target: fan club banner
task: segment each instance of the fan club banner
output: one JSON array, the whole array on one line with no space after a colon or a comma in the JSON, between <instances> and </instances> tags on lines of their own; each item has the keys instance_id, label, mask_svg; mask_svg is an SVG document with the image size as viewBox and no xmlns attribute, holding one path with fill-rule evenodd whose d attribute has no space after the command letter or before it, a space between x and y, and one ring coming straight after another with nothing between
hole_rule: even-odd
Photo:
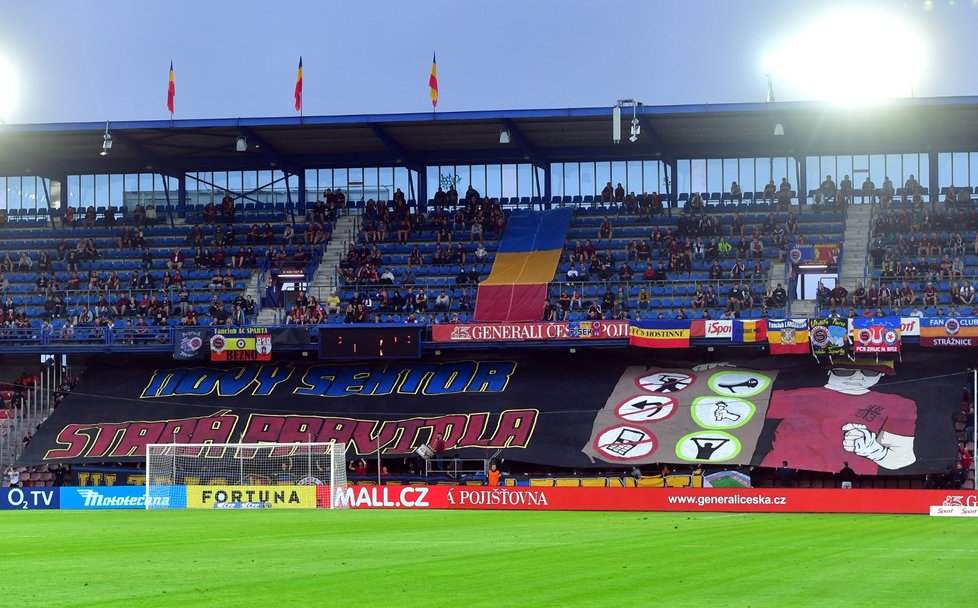
<instances>
[{"instance_id":1,"label":"fan club banner","mask_svg":"<svg viewBox=\"0 0 978 608\"><path fill-rule=\"evenodd\" d=\"M236 327L234 328L216 328L210 339L210 347L211 361L271 361L272 338L267 328L259 327Z\"/></svg>"},{"instance_id":2,"label":"fan club banner","mask_svg":"<svg viewBox=\"0 0 978 608\"><path fill-rule=\"evenodd\" d=\"M809 324L809 335L812 353L816 356L840 357L847 354L848 319L832 318L826 319L810 319Z\"/></svg>"},{"instance_id":3,"label":"fan club banner","mask_svg":"<svg viewBox=\"0 0 978 608\"><path fill-rule=\"evenodd\" d=\"M795 247L789 253L789 258L794 264L813 263L830 265L836 263L841 245L837 243L820 244L809 246Z\"/></svg>"},{"instance_id":4,"label":"fan club banner","mask_svg":"<svg viewBox=\"0 0 978 608\"><path fill-rule=\"evenodd\" d=\"M926 347L971 347L978 346L978 317L935 317L921 319L920 344Z\"/></svg>"},{"instance_id":5,"label":"fan club banner","mask_svg":"<svg viewBox=\"0 0 978 608\"><path fill-rule=\"evenodd\" d=\"M768 319L767 324L767 337L771 355L803 354L810 354L811 350L809 338L809 330L808 319Z\"/></svg>"},{"instance_id":6,"label":"fan club banner","mask_svg":"<svg viewBox=\"0 0 978 608\"><path fill-rule=\"evenodd\" d=\"M631 323L629 338L629 345L647 348L689 348L691 333L691 321L652 320L650 321L636 321Z\"/></svg>"},{"instance_id":7,"label":"fan club banner","mask_svg":"<svg viewBox=\"0 0 978 608\"><path fill-rule=\"evenodd\" d=\"M211 335L211 330L207 328L180 328L175 330L173 358L179 360L189 360L205 358L208 349L203 348L209 343Z\"/></svg>"},{"instance_id":8,"label":"fan club banner","mask_svg":"<svg viewBox=\"0 0 978 608\"><path fill-rule=\"evenodd\" d=\"M670 463L689 466L779 465L785 460L798 469L837 472L846 460L858 474L913 474L949 471L956 462L957 442L953 419L960 406L961 385L969 378L959 357L941 351L914 352L888 371L845 359L828 369L809 358L765 358L696 365L643 361L643 351L558 353L546 351L503 356L357 364L329 364L305 361L176 367L172 359L96 358L76 388L43 424L25 450L20 464L65 463L80 464L140 462L149 443L199 443L335 441L349 444L350 457L413 457L417 448L442 437L446 445L446 457L483 458L488 450L513 461L587 469Z\"/></svg>"},{"instance_id":9,"label":"fan club banner","mask_svg":"<svg viewBox=\"0 0 978 608\"><path fill-rule=\"evenodd\" d=\"M485 342L508 341L518 342L527 341L579 339L592 340L620 340L629 338L629 321L581 321L575 322L486 323L478 324L458 324L436 325L432 326L432 339L436 342Z\"/></svg>"},{"instance_id":10,"label":"fan club banner","mask_svg":"<svg viewBox=\"0 0 978 608\"><path fill-rule=\"evenodd\" d=\"M900 352L901 340L901 319L893 317L874 317L870 318L855 318L851 320L852 330L851 339L853 354L895 354Z\"/></svg>"}]
</instances>

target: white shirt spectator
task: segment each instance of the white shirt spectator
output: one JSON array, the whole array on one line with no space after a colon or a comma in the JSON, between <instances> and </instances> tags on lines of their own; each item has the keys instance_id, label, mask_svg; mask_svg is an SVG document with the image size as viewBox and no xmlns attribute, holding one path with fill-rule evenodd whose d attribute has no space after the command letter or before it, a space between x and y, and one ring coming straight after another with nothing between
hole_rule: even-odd
<instances>
[{"instance_id":1,"label":"white shirt spectator","mask_svg":"<svg viewBox=\"0 0 978 608\"><path fill-rule=\"evenodd\" d=\"M19 470L13 467L8 467L6 474L8 480L8 484L12 487L15 486L19 487L20 479L20 474Z\"/></svg>"},{"instance_id":2,"label":"white shirt spectator","mask_svg":"<svg viewBox=\"0 0 978 608\"><path fill-rule=\"evenodd\" d=\"M481 261L488 255L488 251L485 248L482 243L480 243L474 253L477 259Z\"/></svg>"}]
</instances>

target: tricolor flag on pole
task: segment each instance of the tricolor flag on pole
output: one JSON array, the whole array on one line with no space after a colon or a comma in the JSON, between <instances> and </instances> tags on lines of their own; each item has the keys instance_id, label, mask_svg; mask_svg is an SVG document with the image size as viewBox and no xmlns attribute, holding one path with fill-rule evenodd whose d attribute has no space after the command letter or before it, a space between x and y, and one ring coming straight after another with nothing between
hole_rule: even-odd
<instances>
[{"instance_id":1,"label":"tricolor flag on pole","mask_svg":"<svg viewBox=\"0 0 978 608\"><path fill-rule=\"evenodd\" d=\"M168 90L167 99L167 108L171 115L174 113L175 83L175 80L173 64L172 60L171 60L169 72Z\"/></svg>"},{"instance_id":2,"label":"tricolor flag on pole","mask_svg":"<svg viewBox=\"0 0 978 608\"><path fill-rule=\"evenodd\" d=\"M430 97L433 108L436 108L438 101L438 89L437 70L435 53L433 51L433 57L430 78L429 77Z\"/></svg>"},{"instance_id":3,"label":"tricolor flag on pole","mask_svg":"<svg viewBox=\"0 0 978 608\"><path fill-rule=\"evenodd\" d=\"M303 73L303 68L302 57L300 56L297 72L296 82L294 91L295 107L296 111L302 111Z\"/></svg>"}]
</instances>

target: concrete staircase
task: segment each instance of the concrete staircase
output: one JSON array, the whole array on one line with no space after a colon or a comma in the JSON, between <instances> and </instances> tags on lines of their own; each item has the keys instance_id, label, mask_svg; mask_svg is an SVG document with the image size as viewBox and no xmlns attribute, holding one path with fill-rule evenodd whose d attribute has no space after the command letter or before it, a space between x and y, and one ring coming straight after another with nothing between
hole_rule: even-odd
<instances>
[{"instance_id":1,"label":"concrete staircase","mask_svg":"<svg viewBox=\"0 0 978 608\"><path fill-rule=\"evenodd\" d=\"M329 245L313 278L309 285L308 293L314 295L322 304L331 291L337 289L336 276L336 271L342 258L346 255L349 245L356 242L357 236L355 229L357 217L353 215L345 215L338 219Z\"/></svg>"},{"instance_id":2,"label":"concrete staircase","mask_svg":"<svg viewBox=\"0 0 978 608\"><path fill-rule=\"evenodd\" d=\"M336 286L335 272L340 262L345 255L349 245L356 242L357 235L355 231L357 216L351 215L343 215L337 221L330 242L311 281L308 286L307 292L310 296L314 296L322 303ZM257 317L258 326L278 324L283 321L285 311L275 308L262 308ZM260 301L262 286L258 284L257 274L248 287L248 291L254 295L256 301Z\"/></svg>"},{"instance_id":3,"label":"concrete staircase","mask_svg":"<svg viewBox=\"0 0 978 608\"><path fill-rule=\"evenodd\" d=\"M869 205L853 205L848 208L848 214L845 226L842 267L839 270L839 282L851 293L854 289L857 281L865 284L866 272L866 253L868 249L873 206Z\"/></svg>"}]
</instances>

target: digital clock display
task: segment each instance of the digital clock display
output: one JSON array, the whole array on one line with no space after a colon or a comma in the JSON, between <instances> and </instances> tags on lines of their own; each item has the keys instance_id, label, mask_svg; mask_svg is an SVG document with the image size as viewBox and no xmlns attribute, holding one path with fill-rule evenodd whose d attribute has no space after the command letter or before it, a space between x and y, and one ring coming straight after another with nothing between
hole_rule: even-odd
<instances>
[{"instance_id":1,"label":"digital clock display","mask_svg":"<svg viewBox=\"0 0 978 608\"><path fill-rule=\"evenodd\" d=\"M363 326L346 325L318 327L319 359L377 359L400 358L419 358L421 353L421 327L416 325L377 325Z\"/></svg>"}]
</instances>

